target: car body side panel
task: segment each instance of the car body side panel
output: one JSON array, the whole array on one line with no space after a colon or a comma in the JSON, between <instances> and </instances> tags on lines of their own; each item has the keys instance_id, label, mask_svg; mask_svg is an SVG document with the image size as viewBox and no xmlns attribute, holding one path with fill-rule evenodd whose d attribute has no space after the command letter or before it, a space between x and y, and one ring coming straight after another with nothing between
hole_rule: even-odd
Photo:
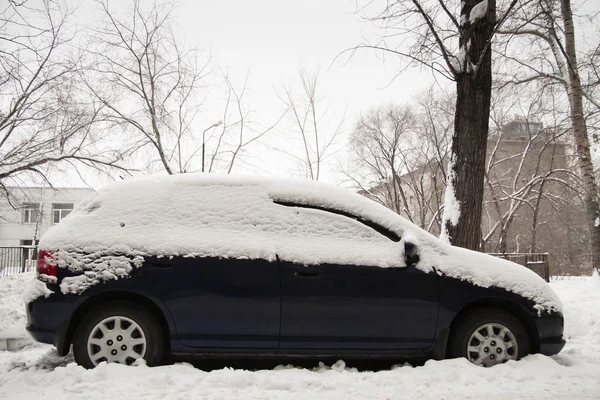
<instances>
[{"instance_id":1,"label":"car body side panel","mask_svg":"<svg viewBox=\"0 0 600 400\"><path fill-rule=\"evenodd\" d=\"M79 294L63 294L58 285L47 285L53 293L47 297L40 297L26 305L28 321L27 328L31 335L39 341L46 343L53 343L60 352L63 345L68 347L67 332L75 328L74 324L78 322L74 317L81 313L82 308L101 295L104 301L108 301L112 298L118 298L140 296L153 303L163 316L168 328L171 341L177 340L176 331L172 317L168 310L161 300L154 295L153 285L143 281L139 269L133 271L128 279L111 280L95 285ZM66 271L61 271L60 278L77 275Z\"/></svg>"},{"instance_id":2,"label":"car body side panel","mask_svg":"<svg viewBox=\"0 0 600 400\"><path fill-rule=\"evenodd\" d=\"M26 309L27 321L26 329L33 337L37 341L44 343L53 344L54 340L54 335L62 325L68 322L76 308L74 304L65 301L65 296L60 291L57 285L49 285L52 289L54 293L47 297L40 297L25 305Z\"/></svg>"},{"instance_id":3,"label":"car body side panel","mask_svg":"<svg viewBox=\"0 0 600 400\"><path fill-rule=\"evenodd\" d=\"M562 315L554 313L550 314L544 313L538 317L535 321L539 337L540 346L539 351L541 354L548 355L556 354L562 350L566 343L563 337L564 319Z\"/></svg>"},{"instance_id":4,"label":"car body side panel","mask_svg":"<svg viewBox=\"0 0 600 400\"><path fill-rule=\"evenodd\" d=\"M554 313L537 313L532 302L504 289L479 287L468 282L432 273L426 274L414 268L404 268L398 271L360 267L344 267L333 273L336 266L305 267L282 263L281 278L276 263L264 262L262 272L256 270L255 260L247 260L232 267L222 268L221 260L213 260L214 264L196 275L185 274L186 268L205 268L191 263L177 274L169 267L142 267L133 271L130 278L103 282L79 294L62 295L57 285L49 285L55 293L47 298L41 297L27 305L28 329L36 340L60 347L68 324L78 308L93 296L104 296L108 293L130 293L145 297L156 305L164 315L171 334L171 352L178 354L198 354L220 356L325 356L346 355L382 357L429 355L433 350L433 345L451 325L457 314L471 305L497 301L510 301L522 310L537 336L539 348L534 350L546 354L555 354L564 347L562 314ZM293 272L319 270L327 267L330 275L321 275L321 282L309 275L299 278ZM280 307L283 312L281 323L281 344L278 348ZM176 326L192 331L181 338ZM281 304L279 289L280 279L283 288ZM171 310L183 320L173 319Z\"/></svg>"},{"instance_id":5,"label":"car body side panel","mask_svg":"<svg viewBox=\"0 0 600 400\"><path fill-rule=\"evenodd\" d=\"M282 294L281 349L427 349L434 343L438 309L437 275L427 274L412 267L388 268L324 264L317 267L307 267L287 262L281 262Z\"/></svg>"},{"instance_id":6,"label":"car body side panel","mask_svg":"<svg viewBox=\"0 0 600 400\"><path fill-rule=\"evenodd\" d=\"M534 303L525 299L522 297L506 290L495 287L490 287L486 288L475 285L469 282L449 277L445 275L440 275L440 309L438 329L438 333L445 328L449 328L452 322L458 313L466 307L476 302L492 305L497 301L509 301L519 307L525 313L533 318L535 314L533 307Z\"/></svg>"},{"instance_id":7,"label":"car body side panel","mask_svg":"<svg viewBox=\"0 0 600 400\"><path fill-rule=\"evenodd\" d=\"M178 337L184 346L195 347L277 348L279 340L280 310L280 293L279 272L277 263L264 260L250 260L246 259L174 257L168 266L152 265L141 267L142 273L147 280L158 283L153 291L164 303L173 317Z\"/></svg>"},{"instance_id":8,"label":"car body side panel","mask_svg":"<svg viewBox=\"0 0 600 400\"><path fill-rule=\"evenodd\" d=\"M441 275L440 283L440 314L438 328L438 333L444 329L449 328L452 322L460 312L473 305L504 307L522 322L529 334L533 336L533 346L532 351L539 351L543 354L550 355L558 353L565 346L565 341L562 336L564 323L563 317L560 313L544 311L540 312L534 308L534 302L507 290L495 287L484 288L471 283ZM512 307L506 306L509 301Z\"/></svg>"}]
</instances>

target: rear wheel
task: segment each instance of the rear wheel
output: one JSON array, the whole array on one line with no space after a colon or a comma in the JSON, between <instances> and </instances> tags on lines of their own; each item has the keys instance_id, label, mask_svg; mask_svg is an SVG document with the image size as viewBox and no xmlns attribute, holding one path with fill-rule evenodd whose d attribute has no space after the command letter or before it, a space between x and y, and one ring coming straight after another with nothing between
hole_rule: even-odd
<instances>
[{"instance_id":1,"label":"rear wheel","mask_svg":"<svg viewBox=\"0 0 600 400\"><path fill-rule=\"evenodd\" d=\"M514 316L504 310L492 308L480 308L472 311L461 320L451 334L450 347L450 353L452 357L464 357L474 364L486 367L490 367L511 360L517 360L530 354L530 340L524 327Z\"/></svg>"},{"instance_id":2,"label":"rear wheel","mask_svg":"<svg viewBox=\"0 0 600 400\"><path fill-rule=\"evenodd\" d=\"M99 306L86 315L78 326L73 339L73 350L75 359L77 363L87 368L93 368L101 362L114 362L129 365L139 358L145 359L148 365L155 365L159 363L164 353L164 344L160 324L149 311L131 302L114 302Z\"/></svg>"}]
</instances>

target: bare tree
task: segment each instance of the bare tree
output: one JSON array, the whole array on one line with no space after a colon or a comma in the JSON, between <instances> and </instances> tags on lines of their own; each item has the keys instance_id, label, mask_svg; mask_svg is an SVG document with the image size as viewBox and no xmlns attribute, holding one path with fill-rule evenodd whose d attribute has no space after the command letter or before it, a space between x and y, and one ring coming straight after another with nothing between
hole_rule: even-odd
<instances>
[{"instance_id":1,"label":"bare tree","mask_svg":"<svg viewBox=\"0 0 600 400\"><path fill-rule=\"evenodd\" d=\"M512 97L516 103L503 110L495 103L492 119L496 128L490 138L488 161L486 167L486 198L484 209L488 218L484 226L487 230L482 239L483 243L482 248L490 249L487 243L493 235L497 234L498 244L493 250L502 253L509 252L509 240L515 242L518 235L521 243L531 251L536 250L536 237L542 211L569 200L564 195L567 188L573 187L573 180L578 178L570 170L566 157L567 144L564 139L566 132L563 125L551 124L544 127L542 121L550 121L543 115L544 104L552 94L543 91L536 93L536 99L531 101L521 92ZM515 119L506 119L509 110L517 109L519 104L526 104L523 115ZM514 223L518 225L512 230Z\"/></svg>"},{"instance_id":2,"label":"bare tree","mask_svg":"<svg viewBox=\"0 0 600 400\"><path fill-rule=\"evenodd\" d=\"M409 1L388 0L384 9L370 19L381 24L387 33L379 43L364 45L356 47L374 49L400 56L410 66L425 66L457 83L456 110L445 200L443 235L456 245L478 250L481 236L480 230L490 103L492 78L491 55L491 45L493 37L517 4L517 0L503 1L500 8L504 10L497 19L497 0L465 0L460 3L460 13L454 14L459 2L451 0L413 0ZM396 37L402 38L399 45L393 45Z\"/></svg>"},{"instance_id":3,"label":"bare tree","mask_svg":"<svg viewBox=\"0 0 600 400\"><path fill-rule=\"evenodd\" d=\"M59 166L77 169L83 166L105 171L113 169L124 169L120 165L124 152L110 146L110 138L99 132L105 122L102 117L103 106L100 102L88 100L79 89L78 72L82 67L80 54L74 52L71 43L75 33L69 25L72 13L63 2L42 0L38 2L9 2L2 5L0 12L0 184L7 195L7 181L21 180L26 175L40 177L49 184L48 171Z\"/></svg>"},{"instance_id":4,"label":"bare tree","mask_svg":"<svg viewBox=\"0 0 600 400\"><path fill-rule=\"evenodd\" d=\"M171 26L172 4L160 5L154 3L147 11L139 1L134 1L129 15L121 17L109 7L108 1L97 2L105 18L101 26L95 29L88 51L94 58L93 68L85 74L87 86L96 99L104 105L106 117L117 127L131 134L138 149L150 147L157 156L163 169L168 173L183 172L185 161L180 144L185 136L191 134L194 129L193 122L199 111L199 99L197 91L202 87L204 75L208 72L210 58L202 61L196 51L183 49Z\"/></svg>"},{"instance_id":5,"label":"bare tree","mask_svg":"<svg viewBox=\"0 0 600 400\"><path fill-rule=\"evenodd\" d=\"M586 255L587 247L581 244L585 237L577 226L581 190L580 179L573 173L568 143L565 139L568 133L568 118L561 113L556 113L555 90L551 87L541 88L531 93L513 87L495 91L491 118L493 129L488 143L482 231L482 250L504 253L518 251L550 251L554 260L573 264L574 274ZM451 98L430 90L417 98L417 102L408 106L388 106L373 110L359 120L351 138L350 149L351 167L343 171L362 194L377 201L433 233L439 233L442 226L441 214L446 180L445 173L449 158L453 111ZM522 114L516 120L512 115L516 112Z\"/></svg>"},{"instance_id":6,"label":"bare tree","mask_svg":"<svg viewBox=\"0 0 600 400\"><path fill-rule=\"evenodd\" d=\"M346 120L345 111L340 117L336 117L323 97L319 87L319 70L310 73L305 67L300 67L298 73L301 88L299 93L295 91L289 86L284 88L284 95L279 97L286 106L286 111L291 127L290 131L294 133L294 137L288 138L292 141L300 140L302 151L300 155L288 150L282 150L289 157L298 163L304 175L312 180L319 180L323 165L331 155L335 153L336 140L342 132L343 126Z\"/></svg>"},{"instance_id":7,"label":"bare tree","mask_svg":"<svg viewBox=\"0 0 600 400\"><path fill-rule=\"evenodd\" d=\"M593 63L582 63L588 69L588 82L582 83L578 58L578 51L575 41L575 32L571 0L536 0L520 14L516 15L514 21L503 29L501 33L517 43L528 43L531 50L527 52L517 52L507 45L501 56L508 58L507 69L516 65L521 67L521 72L507 77L508 82L516 84L526 84L532 82L542 82L547 85L558 85L564 89L568 97L568 106L570 110L571 130L574 140L579 167L585 192L585 205L588 216L587 224L590 230L593 254L593 266L600 271L600 213L598 197L598 187L592 162L586 118L591 115L585 111L585 102L597 113L600 108L600 101L597 97L598 80L594 79L596 68ZM599 46L598 42L587 55L593 60Z\"/></svg>"},{"instance_id":8,"label":"bare tree","mask_svg":"<svg viewBox=\"0 0 600 400\"><path fill-rule=\"evenodd\" d=\"M423 228L432 232L439 233L442 225L443 198L446 182L445 172L448 160L452 123L453 105L448 97L430 90L417 98L417 105L379 107L373 110L359 120L351 137L350 148L351 166L342 172L359 188L361 193L379 202Z\"/></svg>"},{"instance_id":9,"label":"bare tree","mask_svg":"<svg viewBox=\"0 0 600 400\"><path fill-rule=\"evenodd\" d=\"M246 146L254 142L273 128L253 127L248 118L250 112L245 108L244 96L247 86L247 77L241 89L235 88L228 74L216 68L209 54L186 46L176 31L173 19L175 3L143 3L138 0L133 0L127 12L121 13L112 9L107 1L97 1L104 18L92 31L91 43L86 49L94 60L93 67L84 75L88 90L104 107L103 116L113 124L113 128L124 133L123 140L127 142L139 159L150 160L149 169L159 168L170 174L197 171L213 172L217 170L231 172ZM217 98L209 88L215 87L226 94L224 99Z\"/></svg>"},{"instance_id":10,"label":"bare tree","mask_svg":"<svg viewBox=\"0 0 600 400\"><path fill-rule=\"evenodd\" d=\"M251 117L251 112L244 99L247 88L248 78L247 74L241 90L237 89L228 75L224 73L223 86L226 94L222 112L222 119L214 127L220 127L205 139L202 140L202 172L211 172L222 170L231 173L236 163L240 161L242 155L249 146L258 141L274 130L285 116L286 111L280 114L274 122L267 126L263 126L254 122ZM209 155L205 168L204 146L209 145Z\"/></svg>"}]
</instances>

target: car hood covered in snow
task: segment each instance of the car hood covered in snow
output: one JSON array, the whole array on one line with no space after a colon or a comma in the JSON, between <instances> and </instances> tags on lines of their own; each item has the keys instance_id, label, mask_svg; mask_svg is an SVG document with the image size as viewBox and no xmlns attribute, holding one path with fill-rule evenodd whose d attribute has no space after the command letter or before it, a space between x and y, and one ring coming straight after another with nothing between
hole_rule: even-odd
<instances>
[{"instance_id":1,"label":"car hood covered in snow","mask_svg":"<svg viewBox=\"0 0 600 400\"><path fill-rule=\"evenodd\" d=\"M277 255L280 259L307 265L326 263L352 264L382 267L404 267L403 242L409 241L419 246L420 260L416 267L426 272L437 272L484 287L497 286L513 292L533 301L540 309L561 311L560 300L548 285L533 272L517 264L483 254L451 246L426 232L385 207L351 191L328 184L299 180L288 180L259 177L185 174L176 176L153 176L122 181L106 186L79 204L77 208L59 224L52 227L40 240L40 249L53 250L58 267L87 272L82 276L65 279L61 285L62 292L78 292L103 280L127 276L133 268L141 266L144 256L226 257L275 260ZM402 240L399 244L372 230L348 215L373 223L400 236ZM326 213L322 209L335 210L338 214Z\"/></svg>"}]
</instances>

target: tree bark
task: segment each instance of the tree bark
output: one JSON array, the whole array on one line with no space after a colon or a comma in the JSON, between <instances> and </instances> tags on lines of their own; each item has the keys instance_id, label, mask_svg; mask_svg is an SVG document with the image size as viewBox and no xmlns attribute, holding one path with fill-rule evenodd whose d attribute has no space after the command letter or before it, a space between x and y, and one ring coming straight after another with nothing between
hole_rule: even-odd
<instances>
[{"instance_id":1,"label":"tree bark","mask_svg":"<svg viewBox=\"0 0 600 400\"><path fill-rule=\"evenodd\" d=\"M579 161L585 192L585 203L591 237L592 259L592 264L595 269L600 272L600 222L600 217L598 199L598 189L590 153L590 145L583 110L583 96L576 55L574 24L570 0L561 0L561 12L564 26L565 44L564 50L568 65L568 90L572 124L577 156Z\"/></svg>"},{"instance_id":2,"label":"tree bark","mask_svg":"<svg viewBox=\"0 0 600 400\"><path fill-rule=\"evenodd\" d=\"M456 109L451 152L451 173L448 177L454 190L454 196L460 205L460 216L455 224L446 217L444 222L448 238L453 245L478 250L481 242L481 220L484 183L492 81L491 54L490 43L496 18L495 0L488 0L487 16L472 23L467 22L463 27L459 46L466 49L466 61L462 63L461 70L456 73L457 91ZM470 11L479 0L466 0L460 13L468 19ZM473 71L468 60L477 66Z\"/></svg>"}]
</instances>

